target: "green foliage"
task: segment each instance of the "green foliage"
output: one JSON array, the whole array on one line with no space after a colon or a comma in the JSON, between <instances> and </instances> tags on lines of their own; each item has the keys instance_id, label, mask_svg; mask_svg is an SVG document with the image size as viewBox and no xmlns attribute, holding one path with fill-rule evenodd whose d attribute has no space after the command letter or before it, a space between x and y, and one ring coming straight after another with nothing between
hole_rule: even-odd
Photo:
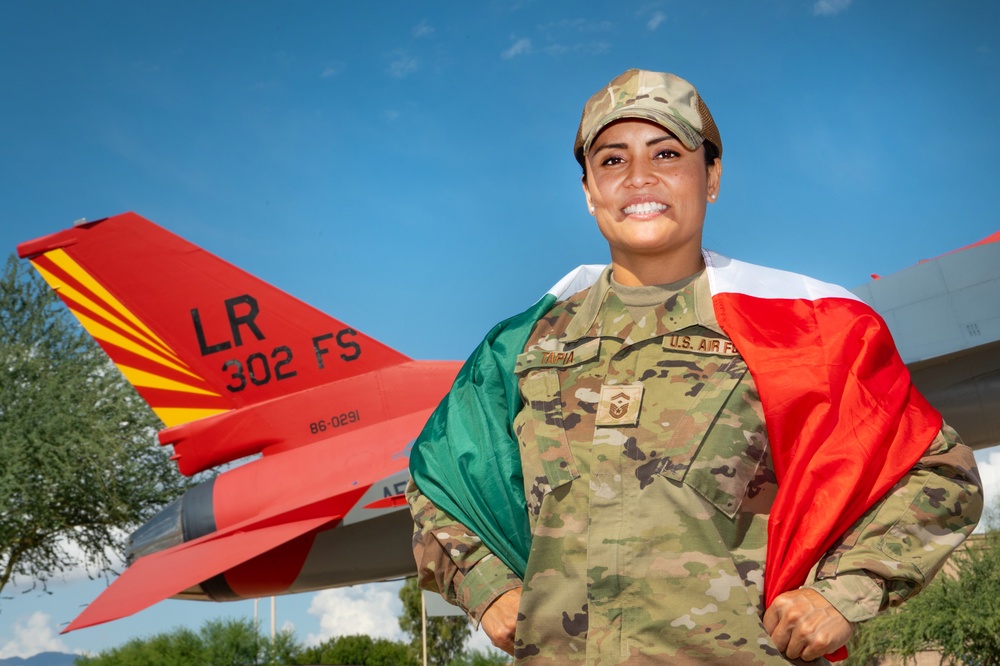
<instances>
[{"instance_id":1,"label":"green foliage","mask_svg":"<svg viewBox=\"0 0 1000 666\"><path fill-rule=\"evenodd\" d=\"M160 422L32 268L10 256L0 278L0 590L16 575L42 585L54 575L79 565L66 547L75 545L87 560L88 570L106 571L110 568L109 549L123 550L126 531L139 525L191 484L177 473L166 451L155 444L155 432Z\"/></svg>"},{"instance_id":2,"label":"green foliage","mask_svg":"<svg viewBox=\"0 0 1000 666\"><path fill-rule=\"evenodd\" d=\"M273 641L260 635L248 619L229 619L208 621L197 634L184 628L142 639L134 639L119 647L106 650L96 656L77 658L77 666L189 666L195 664L207 666L267 666L303 663L295 660L302 649L289 631L279 633Z\"/></svg>"},{"instance_id":3,"label":"green foliage","mask_svg":"<svg viewBox=\"0 0 1000 666\"><path fill-rule=\"evenodd\" d=\"M467 651L451 662L448 666L507 666L513 663L513 658L497 650L490 652L478 650Z\"/></svg>"},{"instance_id":4,"label":"green foliage","mask_svg":"<svg viewBox=\"0 0 1000 666\"><path fill-rule=\"evenodd\" d=\"M272 640L259 634L250 620L243 619L209 620L197 633L183 627L142 639L133 639L123 645L103 651L99 655L76 658L77 666L246 666L311 665L396 666L419 666L421 649L405 643L361 635L333 638L313 647L304 648L290 632L281 632ZM505 666L511 662L505 655L480 651L464 652L460 648L443 659L438 652L433 662L453 666Z\"/></svg>"},{"instance_id":5,"label":"green foliage","mask_svg":"<svg viewBox=\"0 0 1000 666\"><path fill-rule=\"evenodd\" d=\"M358 666L416 666L418 662L410 647L402 643L383 639L373 639L365 634L331 639L317 646L305 649L298 658L297 664L348 664Z\"/></svg>"},{"instance_id":6,"label":"green foliage","mask_svg":"<svg viewBox=\"0 0 1000 666\"><path fill-rule=\"evenodd\" d=\"M994 528L983 535L977 535L968 541L968 547L952 556L955 575L941 574L920 594L909 600L896 610L882 615L860 627L850 646L852 664L867 666L875 664L878 656L892 654L912 663L915 654L923 650L935 650L941 653L946 664L965 664L969 666L1000 666L1000 531Z\"/></svg>"},{"instance_id":7,"label":"green foliage","mask_svg":"<svg viewBox=\"0 0 1000 666\"><path fill-rule=\"evenodd\" d=\"M272 664L300 664L298 658L303 648L296 639L294 633L290 631L278 631L272 641L265 641L264 646L264 658L263 663Z\"/></svg>"},{"instance_id":8,"label":"green foliage","mask_svg":"<svg viewBox=\"0 0 1000 666\"><path fill-rule=\"evenodd\" d=\"M465 617L429 617L427 621L427 639L428 663L437 666L447 666L462 654L466 642L471 634L470 624ZM403 613L399 620L402 630L411 636L411 645L420 655L422 644L421 601L421 593L415 578L408 578L399 594L404 606Z\"/></svg>"},{"instance_id":9,"label":"green foliage","mask_svg":"<svg viewBox=\"0 0 1000 666\"><path fill-rule=\"evenodd\" d=\"M75 664L89 666L181 666L185 664L197 663L201 656L201 646L199 637L188 629L176 630L175 635L163 634L147 639L134 639L117 648L103 652L96 657L78 657Z\"/></svg>"},{"instance_id":10,"label":"green foliage","mask_svg":"<svg viewBox=\"0 0 1000 666\"><path fill-rule=\"evenodd\" d=\"M305 648L298 643L291 632L279 632L273 641L256 632L251 621L244 619L210 620L196 633L183 628L141 639L134 639L119 647L108 649L95 656L77 658L77 666L240 666L271 666L301 664L376 666L417 666L417 661L410 647L404 643L361 636L351 636L331 639L315 647Z\"/></svg>"},{"instance_id":11,"label":"green foliage","mask_svg":"<svg viewBox=\"0 0 1000 666\"><path fill-rule=\"evenodd\" d=\"M201 663L211 664L219 666L240 666L244 664L258 664L262 653L263 641L249 620L211 620L200 630L203 648Z\"/></svg>"}]
</instances>

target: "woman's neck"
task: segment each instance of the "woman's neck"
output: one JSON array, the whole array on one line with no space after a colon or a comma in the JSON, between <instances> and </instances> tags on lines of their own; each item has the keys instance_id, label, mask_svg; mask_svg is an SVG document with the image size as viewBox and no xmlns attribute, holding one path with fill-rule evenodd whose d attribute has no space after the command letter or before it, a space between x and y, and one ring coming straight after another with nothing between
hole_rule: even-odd
<instances>
[{"instance_id":1,"label":"woman's neck","mask_svg":"<svg viewBox=\"0 0 1000 666\"><path fill-rule=\"evenodd\" d=\"M704 269L705 265L703 257L700 252L694 257L689 257L678 259L669 259L649 257L623 259L612 256L613 273L616 281L620 284L626 286L639 286L662 285L677 282L693 275Z\"/></svg>"}]
</instances>

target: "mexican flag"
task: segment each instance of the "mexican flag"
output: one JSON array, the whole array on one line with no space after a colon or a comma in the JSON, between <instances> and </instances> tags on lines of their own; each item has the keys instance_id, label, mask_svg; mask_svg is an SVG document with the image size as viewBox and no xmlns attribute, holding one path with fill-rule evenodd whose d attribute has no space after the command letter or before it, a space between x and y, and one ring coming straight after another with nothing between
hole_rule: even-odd
<instances>
[{"instance_id":1,"label":"mexican flag","mask_svg":"<svg viewBox=\"0 0 1000 666\"><path fill-rule=\"evenodd\" d=\"M704 256L715 313L721 327L744 357L761 396L779 489L769 518L764 597L768 606L780 593L801 587L811 569L841 535L913 467L942 426L941 417L914 388L882 317L845 289L793 273L751 265L706 250ZM529 309L495 326L462 368L453 387L424 428L411 453L410 471L419 489L440 508L474 531L512 570L523 577L531 540L524 495L518 446L510 426L521 405L514 368L535 322L556 302L594 283L603 267L585 265L572 272Z\"/></svg>"}]
</instances>

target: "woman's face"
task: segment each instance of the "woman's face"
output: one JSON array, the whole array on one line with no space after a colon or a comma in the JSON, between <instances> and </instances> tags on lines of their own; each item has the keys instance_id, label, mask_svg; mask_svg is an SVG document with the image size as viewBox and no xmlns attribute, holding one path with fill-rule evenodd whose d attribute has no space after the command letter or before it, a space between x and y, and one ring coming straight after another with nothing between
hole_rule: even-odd
<instances>
[{"instance_id":1,"label":"woman's face","mask_svg":"<svg viewBox=\"0 0 1000 666\"><path fill-rule=\"evenodd\" d=\"M666 129L649 121L628 119L612 123L596 137L586 157L586 176L583 185L588 204L596 218L599 229L609 244L615 269L625 269L616 275L620 282L626 271L635 276L644 271L643 266L672 266L683 273L675 278L680 279L701 269L701 242L706 206L717 195L721 173L721 161L717 159L713 166L706 168L702 146L691 152Z\"/></svg>"}]
</instances>

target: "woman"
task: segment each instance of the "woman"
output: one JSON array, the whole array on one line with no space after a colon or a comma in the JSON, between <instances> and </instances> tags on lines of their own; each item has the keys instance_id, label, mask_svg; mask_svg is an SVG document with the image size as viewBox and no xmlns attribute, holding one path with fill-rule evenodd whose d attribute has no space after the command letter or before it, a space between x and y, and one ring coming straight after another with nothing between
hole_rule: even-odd
<instances>
[{"instance_id":1,"label":"woman","mask_svg":"<svg viewBox=\"0 0 1000 666\"><path fill-rule=\"evenodd\" d=\"M497 645L525 663L800 663L834 652L849 640L853 625L919 591L977 522L983 501L972 454L912 386L879 317L843 290L799 276L744 264L702 250L705 208L719 197L722 140L707 107L691 84L671 74L628 70L595 94L586 104L574 147L588 207L609 246L612 263L597 276L496 327L470 360L412 451L409 497L416 524L414 544L421 584L463 607ZM814 581L803 587L809 569L818 563Z\"/></svg>"}]
</instances>

